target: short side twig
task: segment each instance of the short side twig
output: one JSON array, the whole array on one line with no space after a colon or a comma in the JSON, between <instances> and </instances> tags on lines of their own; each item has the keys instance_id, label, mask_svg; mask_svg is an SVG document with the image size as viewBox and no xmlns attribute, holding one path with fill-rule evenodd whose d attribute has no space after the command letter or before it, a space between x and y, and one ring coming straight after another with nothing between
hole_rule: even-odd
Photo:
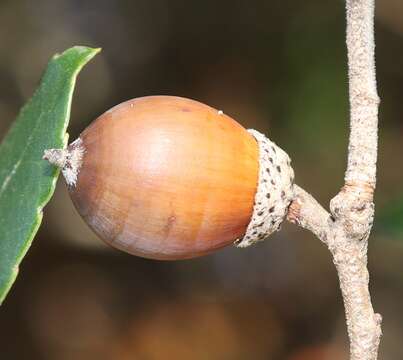
<instances>
[{"instance_id":1,"label":"short side twig","mask_svg":"<svg viewBox=\"0 0 403 360\"><path fill-rule=\"evenodd\" d=\"M294 185L294 190L295 198L290 205L287 216L287 220L312 232L324 243L329 246L329 242L333 242L329 236L331 233L332 219L330 214L308 193L297 185Z\"/></svg>"}]
</instances>

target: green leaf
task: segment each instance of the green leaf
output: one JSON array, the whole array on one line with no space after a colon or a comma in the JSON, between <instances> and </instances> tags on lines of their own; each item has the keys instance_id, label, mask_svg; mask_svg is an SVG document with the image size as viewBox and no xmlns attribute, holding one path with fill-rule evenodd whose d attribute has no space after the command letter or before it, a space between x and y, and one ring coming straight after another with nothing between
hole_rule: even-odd
<instances>
[{"instance_id":1,"label":"green leaf","mask_svg":"<svg viewBox=\"0 0 403 360\"><path fill-rule=\"evenodd\" d=\"M99 52L99 50L85 47L73 47L61 54L55 55L49 63L38 88L31 99L22 109L13 125L0 146L0 305L4 299L17 276L20 262L27 252L40 225L42 218L42 210L53 194L59 170L42 159L43 151L50 148L62 148L66 146L68 137L66 131L70 115L71 101L77 75L84 65Z\"/></svg>"}]
</instances>

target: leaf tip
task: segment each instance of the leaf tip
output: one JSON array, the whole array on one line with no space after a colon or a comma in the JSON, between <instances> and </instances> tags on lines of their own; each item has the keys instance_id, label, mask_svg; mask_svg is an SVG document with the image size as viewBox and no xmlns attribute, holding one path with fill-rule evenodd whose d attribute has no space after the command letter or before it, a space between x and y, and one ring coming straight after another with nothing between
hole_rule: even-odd
<instances>
[{"instance_id":1,"label":"leaf tip","mask_svg":"<svg viewBox=\"0 0 403 360\"><path fill-rule=\"evenodd\" d=\"M87 60L88 61L94 57L96 55L103 49L101 48L94 48L85 46L77 45L72 47L71 47L61 53L57 53L52 56L52 60L57 60L61 58L70 56L70 55L82 57L82 58Z\"/></svg>"}]
</instances>

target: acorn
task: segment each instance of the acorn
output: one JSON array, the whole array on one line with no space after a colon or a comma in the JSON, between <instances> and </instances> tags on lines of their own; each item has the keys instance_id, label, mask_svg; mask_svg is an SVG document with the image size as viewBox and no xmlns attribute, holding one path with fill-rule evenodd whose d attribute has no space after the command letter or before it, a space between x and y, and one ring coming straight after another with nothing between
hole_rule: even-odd
<instances>
[{"instance_id":1,"label":"acorn","mask_svg":"<svg viewBox=\"0 0 403 360\"><path fill-rule=\"evenodd\" d=\"M149 96L126 101L105 112L87 127L78 138L65 149L50 149L45 151L44 159L61 168L72 200L79 213L100 238L110 245L132 254L148 258L172 260L190 258L206 254L233 243L240 247L248 246L265 238L279 228L284 219L293 196L293 182L294 174L287 154L263 135L254 130L247 130L234 120L220 111L196 101L172 96Z\"/></svg>"}]
</instances>

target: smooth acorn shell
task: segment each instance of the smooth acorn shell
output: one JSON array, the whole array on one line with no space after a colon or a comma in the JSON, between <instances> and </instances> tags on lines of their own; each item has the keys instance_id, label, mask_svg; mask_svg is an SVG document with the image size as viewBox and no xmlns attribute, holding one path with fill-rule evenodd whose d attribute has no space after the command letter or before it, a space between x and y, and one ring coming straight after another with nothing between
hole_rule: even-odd
<instances>
[{"instance_id":1,"label":"smooth acorn shell","mask_svg":"<svg viewBox=\"0 0 403 360\"><path fill-rule=\"evenodd\" d=\"M251 218L258 179L258 146L256 141L240 124L221 112L199 102L179 97L163 96L153 96L134 99L118 105L97 118L80 136L85 151L76 186L69 187L70 193L77 210L96 233L109 244L134 255L157 259L183 259L203 255L227 245L243 235Z\"/></svg>"}]
</instances>

